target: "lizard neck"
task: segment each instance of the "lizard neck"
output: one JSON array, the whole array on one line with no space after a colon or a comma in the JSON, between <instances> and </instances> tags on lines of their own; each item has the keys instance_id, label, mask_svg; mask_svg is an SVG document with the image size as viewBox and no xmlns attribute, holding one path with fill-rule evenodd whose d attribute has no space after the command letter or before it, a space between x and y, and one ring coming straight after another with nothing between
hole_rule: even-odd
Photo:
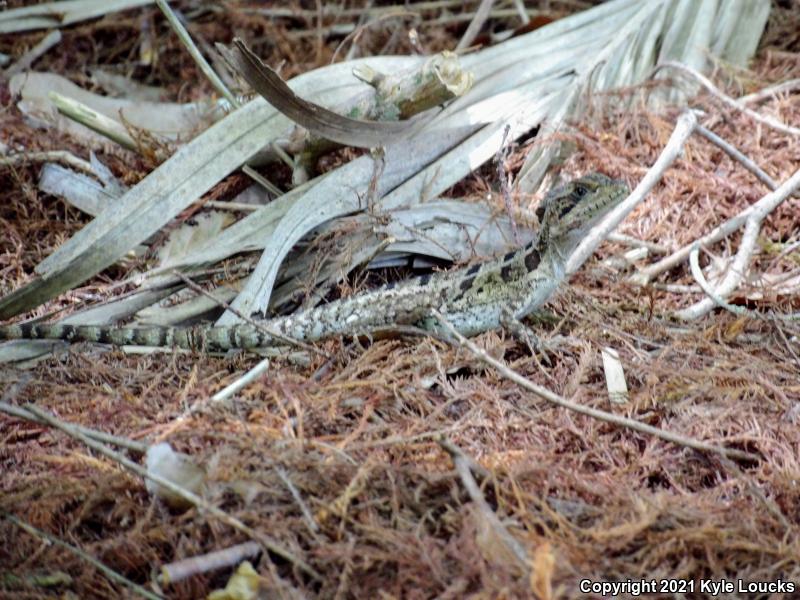
<instances>
[{"instance_id":1,"label":"lizard neck","mask_svg":"<svg viewBox=\"0 0 800 600\"><path fill-rule=\"evenodd\" d=\"M566 262L575 246L569 240L562 237L557 238L552 235L549 222L545 221L541 226L535 247L541 258L541 264L545 270L549 269L553 278L560 281L564 276Z\"/></svg>"}]
</instances>

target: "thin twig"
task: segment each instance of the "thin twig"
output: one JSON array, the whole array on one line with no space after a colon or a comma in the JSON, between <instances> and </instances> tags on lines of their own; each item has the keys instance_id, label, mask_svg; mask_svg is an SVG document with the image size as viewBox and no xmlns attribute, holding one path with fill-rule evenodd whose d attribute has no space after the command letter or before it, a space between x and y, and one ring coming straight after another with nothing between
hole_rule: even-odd
<instances>
[{"instance_id":1,"label":"thin twig","mask_svg":"<svg viewBox=\"0 0 800 600\"><path fill-rule=\"evenodd\" d=\"M32 422L47 424L35 414L30 412L19 406L10 404L9 401L15 400L30 381L30 376L26 373L5 389L0 400L0 412ZM110 443L114 445L143 455L147 450L147 444L96 430L80 425L73 425L76 429L92 439L104 443Z\"/></svg>"},{"instance_id":2,"label":"thin twig","mask_svg":"<svg viewBox=\"0 0 800 600\"><path fill-rule=\"evenodd\" d=\"M519 15L521 22L522 26L527 26L530 22L530 18L524 4L524 0L512 0L512 2Z\"/></svg>"},{"instance_id":3,"label":"thin twig","mask_svg":"<svg viewBox=\"0 0 800 600\"><path fill-rule=\"evenodd\" d=\"M513 214L510 179L510 175L506 172L505 162L510 152L511 144L506 142L510 131L510 125L507 124L504 129L502 141L495 156L495 160L497 164L497 174L499 179L502 196L507 214L509 218L515 243L518 247L522 245L519 235L517 224Z\"/></svg>"},{"instance_id":4,"label":"thin twig","mask_svg":"<svg viewBox=\"0 0 800 600\"><path fill-rule=\"evenodd\" d=\"M369 21L359 25L344 38L337 46L328 64L333 64L336 60L341 50L351 39L355 45L366 29L388 19L411 17L420 17L419 13L408 11L400 11L381 15Z\"/></svg>"},{"instance_id":5,"label":"thin twig","mask_svg":"<svg viewBox=\"0 0 800 600\"><path fill-rule=\"evenodd\" d=\"M634 248L642 248L647 250L656 254L666 254L669 252L668 248L663 245L636 238L635 237L620 233L613 232L608 235L606 239L613 242L633 247Z\"/></svg>"},{"instance_id":6,"label":"thin twig","mask_svg":"<svg viewBox=\"0 0 800 600\"><path fill-rule=\"evenodd\" d=\"M346 19L351 19L365 15L371 17L397 11L399 7L395 4L384 6L373 6L349 8L338 3L323 3L321 9L324 16ZM300 18L309 19L316 18L318 14L318 9L305 9L298 7L287 7L276 6L272 7L244 7L240 9L241 14L256 14L274 18ZM428 12L445 10L449 8L462 8L465 0L434 0L413 3L415 10Z\"/></svg>"},{"instance_id":7,"label":"thin twig","mask_svg":"<svg viewBox=\"0 0 800 600\"><path fill-rule=\"evenodd\" d=\"M771 190L775 190L778 184L752 160L722 138L698 123L695 129L700 135L720 148L732 158L742 164L746 169L752 173Z\"/></svg>"},{"instance_id":8,"label":"thin twig","mask_svg":"<svg viewBox=\"0 0 800 600\"><path fill-rule=\"evenodd\" d=\"M769 116L764 116L757 112L745 106L740 102L721 92L711 81L694 69L681 63L674 61L667 61L656 66L653 72L653 75L661 69L666 68L671 68L682 72L690 76L700 83L707 91L729 106L739 111L755 120L776 130L785 133L796 136L800 135L800 129L789 126Z\"/></svg>"},{"instance_id":9,"label":"thin twig","mask_svg":"<svg viewBox=\"0 0 800 600\"><path fill-rule=\"evenodd\" d=\"M66 433L99 453L116 462L135 474L154 482L190 503L209 513L224 523L257 541L265 548L290 562L309 575L318 580L322 579L321 575L304 561L265 535L251 528L241 521L208 502L200 496L177 485L170 480L151 472L119 453L112 450L103 444L91 439L71 425L59 419L37 406L29 404L24 408L39 417L49 425Z\"/></svg>"},{"instance_id":10,"label":"thin twig","mask_svg":"<svg viewBox=\"0 0 800 600\"><path fill-rule=\"evenodd\" d=\"M794 91L796 89L800 89L800 78L797 78L786 81L780 83L763 89L745 96L740 97L738 101L742 103L753 103L775 98L779 94L786 92Z\"/></svg>"},{"instance_id":11,"label":"thin twig","mask_svg":"<svg viewBox=\"0 0 800 600\"><path fill-rule=\"evenodd\" d=\"M685 320L693 320L701 317L708 313L724 297L732 293L738 286L744 277L756 246L761 220L754 219L752 214L746 221L745 228L736 256L731 264L725 277L715 290L711 291L710 297L702 300L684 309L674 312L677 318Z\"/></svg>"},{"instance_id":12,"label":"thin twig","mask_svg":"<svg viewBox=\"0 0 800 600\"><path fill-rule=\"evenodd\" d=\"M156 3L166 18L173 30L182 42L197 65L216 90L224 97L225 97L232 107L238 108L240 104L235 95L231 92L204 58L192 40L188 32L178 19L165 0L156 0Z\"/></svg>"},{"instance_id":13,"label":"thin twig","mask_svg":"<svg viewBox=\"0 0 800 600\"><path fill-rule=\"evenodd\" d=\"M495 532L497 536L517 560L520 567L528 574L530 570L530 561L524 548L517 539L513 537L503 525L498 517L486 501L477 483L472 475L472 465L476 464L474 460L452 443L448 443L444 448L450 454L460 478L468 494L488 526Z\"/></svg>"},{"instance_id":14,"label":"thin twig","mask_svg":"<svg viewBox=\"0 0 800 600\"><path fill-rule=\"evenodd\" d=\"M765 315L755 311L749 310L747 308L730 304L725 299L721 297L717 291L712 288L706 279L699 264L699 245L695 243L692 248L689 258L691 272L697 283L705 294L720 307L736 315L769 321L774 318L782 320L796 320L800 319L800 313L784 315L779 314Z\"/></svg>"},{"instance_id":15,"label":"thin twig","mask_svg":"<svg viewBox=\"0 0 800 600\"><path fill-rule=\"evenodd\" d=\"M320 528L304 500L286 472L282 467L276 465L275 472L290 492L293 498L300 509L305 523L311 532L315 534L319 532Z\"/></svg>"},{"instance_id":16,"label":"thin twig","mask_svg":"<svg viewBox=\"0 0 800 600\"><path fill-rule=\"evenodd\" d=\"M283 191L265 177L248 165L244 165L241 170L259 184L276 197L284 195Z\"/></svg>"},{"instance_id":17,"label":"thin twig","mask_svg":"<svg viewBox=\"0 0 800 600\"><path fill-rule=\"evenodd\" d=\"M443 437L436 442L453 457L457 456L462 457L469 467L471 471L483 479L487 479L491 477L491 473L470 456L463 452L457 445Z\"/></svg>"},{"instance_id":18,"label":"thin twig","mask_svg":"<svg viewBox=\"0 0 800 600\"><path fill-rule=\"evenodd\" d=\"M126 128L118 121L108 117L83 103L54 91L49 91L48 98L59 112L125 148L132 151L140 151L139 145Z\"/></svg>"},{"instance_id":19,"label":"thin twig","mask_svg":"<svg viewBox=\"0 0 800 600\"><path fill-rule=\"evenodd\" d=\"M279 144L274 140L270 142L270 146L273 151L288 167L293 168L296 166L295 160L282 148L280 144Z\"/></svg>"},{"instance_id":20,"label":"thin twig","mask_svg":"<svg viewBox=\"0 0 800 600\"><path fill-rule=\"evenodd\" d=\"M490 15L494 0L482 0L461 40L458 43L455 49L456 52L470 47L480 32L483 26Z\"/></svg>"},{"instance_id":21,"label":"thin twig","mask_svg":"<svg viewBox=\"0 0 800 600\"><path fill-rule=\"evenodd\" d=\"M242 389L263 374L269 367L269 359L264 359L242 376L219 392L211 398L211 402L221 402L234 394L238 393Z\"/></svg>"},{"instance_id":22,"label":"thin twig","mask_svg":"<svg viewBox=\"0 0 800 600\"><path fill-rule=\"evenodd\" d=\"M254 212L264 207L261 205L249 204L238 202L216 201L210 200L203 203L204 207L230 211L234 212L238 211L243 212Z\"/></svg>"},{"instance_id":23,"label":"thin twig","mask_svg":"<svg viewBox=\"0 0 800 600\"><path fill-rule=\"evenodd\" d=\"M666 170L682 152L684 144L693 131L697 121L696 113L691 110L685 110L678 119L675 128L666 145L656 161L629 196L599 223L591 231L571 255L566 264L566 274L572 274L592 255L597 247L608 235L644 198L661 178Z\"/></svg>"},{"instance_id":24,"label":"thin twig","mask_svg":"<svg viewBox=\"0 0 800 600\"><path fill-rule=\"evenodd\" d=\"M455 329L440 312L434 309L431 311L443 327L480 360L493 367L502 375L527 390L554 404L584 415L653 436L675 444L692 448L699 451L715 453L735 459L756 462L760 459L751 453L720 447L692 438L651 426L634 420L570 401L526 379L476 346Z\"/></svg>"},{"instance_id":25,"label":"thin twig","mask_svg":"<svg viewBox=\"0 0 800 600\"><path fill-rule=\"evenodd\" d=\"M114 445L143 455L147 450L147 444L85 427L80 425L71 425L78 431L90 438L102 443L109 443ZM0 401L0 412L33 422L46 425L48 424L36 415L23 408L9 404L4 401Z\"/></svg>"},{"instance_id":26,"label":"thin twig","mask_svg":"<svg viewBox=\"0 0 800 600\"><path fill-rule=\"evenodd\" d=\"M139 585L113 570L89 554L78 548L65 542L60 539L25 522L11 514L3 512L1 516L33 536L61 547L74 554L83 560L91 564L111 580L124 586L129 588L140 596L149 600L163 600L164 597L154 593Z\"/></svg>"},{"instance_id":27,"label":"thin twig","mask_svg":"<svg viewBox=\"0 0 800 600\"><path fill-rule=\"evenodd\" d=\"M61 41L62 35L60 29L53 29L36 45L22 56L2 74L9 79L15 74L21 72L30 68L33 63L50 49Z\"/></svg>"},{"instance_id":28,"label":"thin twig","mask_svg":"<svg viewBox=\"0 0 800 600\"><path fill-rule=\"evenodd\" d=\"M94 174L94 170L92 166L89 162L79 158L68 151L57 151L27 152L22 152L0 157L0 166L7 166L37 162L59 162L90 174Z\"/></svg>"},{"instance_id":29,"label":"thin twig","mask_svg":"<svg viewBox=\"0 0 800 600\"><path fill-rule=\"evenodd\" d=\"M730 304L719 295L710 285L706 279L699 264L699 254L700 246L696 242L692 247L689 258L691 272L696 282L700 287L702 291L720 307L738 316L742 316L750 312L743 307L735 306Z\"/></svg>"},{"instance_id":30,"label":"thin twig","mask_svg":"<svg viewBox=\"0 0 800 600\"><path fill-rule=\"evenodd\" d=\"M731 294L739 285L749 265L757 243L758 234L762 223L766 216L785 200L796 190L800 187L800 169L799 169L776 190L768 194L757 203L745 222L745 228L739 248L724 279L716 288L715 295L724 298ZM717 304L713 298L705 298L695 304L675 313L678 318L686 320L696 319L706 314Z\"/></svg>"},{"instance_id":31,"label":"thin twig","mask_svg":"<svg viewBox=\"0 0 800 600\"><path fill-rule=\"evenodd\" d=\"M795 191L783 188L790 182L795 179L800 171L791 177L791 179L771 193L764 196L758 201L695 241L702 246L708 246L724 238L740 228L748 219L752 215L758 211L767 214L773 210ZM687 259L695 242L692 242L672 254L632 275L630 279L633 284L645 285L655 276L674 267Z\"/></svg>"},{"instance_id":32,"label":"thin twig","mask_svg":"<svg viewBox=\"0 0 800 600\"><path fill-rule=\"evenodd\" d=\"M245 559L257 556L262 552L261 546L255 542L247 542L220 550L170 563L162 566L158 581L163 585L170 585L199 574L207 573L235 565Z\"/></svg>"},{"instance_id":33,"label":"thin twig","mask_svg":"<svg viewBox=\"0 0 800 600\"><path fill-rule=\"evenodd\" d=\"M170 424L169 431L173 431L179 427L185 421L190 417L207 406L222 402L242 389L261 375L269 368L269 360L268 358L261 361L241 377L210 398L201 398L188 407L177 417Z\"/></svg>"}]
</instances>

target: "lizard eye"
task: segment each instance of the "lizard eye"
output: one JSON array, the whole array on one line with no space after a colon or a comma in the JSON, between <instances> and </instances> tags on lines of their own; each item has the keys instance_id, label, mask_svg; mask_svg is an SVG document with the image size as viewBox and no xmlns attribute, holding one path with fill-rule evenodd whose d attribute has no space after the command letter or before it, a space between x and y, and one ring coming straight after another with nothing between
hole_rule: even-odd
<instances>
[{"instance_id":1,"label":"lizard eye","mask_svg":"<svg viewBox=\"0 0 800 600\"><path fill-rule=\"evenodd\" d=\"M575 187L574 192L573 192L575 197L579 199L586 195L588 192L587 188L581 185L579 185Z\"/></svg>"}]
</instances>

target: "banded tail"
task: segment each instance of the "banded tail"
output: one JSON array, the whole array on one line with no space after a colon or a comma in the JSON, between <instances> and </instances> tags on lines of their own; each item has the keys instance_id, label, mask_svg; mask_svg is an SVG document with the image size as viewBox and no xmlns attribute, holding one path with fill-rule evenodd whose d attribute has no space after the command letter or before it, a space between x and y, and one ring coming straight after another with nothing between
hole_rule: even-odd
<instances>
[{"instance_id":1,"label":"banded tail","mask_svg":"<svg viewBox=\"0 0 800 600\"><path fill-rule=\"evenodd\" d=\"M162 326L140 327L52 324L22 323L23 324L0 326L0 341L15 340L60 340L72 343L83 342L93 342L121 346L126 345L164 347L176 347L188 349L206 349L212 351L221 351L236 348L252 348L266 346L274 342L274 338L251 325L241 325L230 327L210 327L206 326L184 327L170 327Z\"/></svg>"}]
</instances>

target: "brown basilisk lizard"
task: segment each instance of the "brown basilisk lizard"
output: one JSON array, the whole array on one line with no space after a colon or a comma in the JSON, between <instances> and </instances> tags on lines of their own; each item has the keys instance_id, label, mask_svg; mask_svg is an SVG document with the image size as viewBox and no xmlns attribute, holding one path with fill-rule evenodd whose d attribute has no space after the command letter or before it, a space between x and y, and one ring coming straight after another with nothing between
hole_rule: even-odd
<instances>
[{"instance_id":1,"label":"brown basilisk lizard","mask_svg":"<svg viewBox=\"0 0 800 600\"><path fill-rule=\"evenodd\" d=\"M537 210L540 226L537 239L518 250L492 260L447 272L423 275L407 282L391 283L374 290L291 315L263 321L266 330L299 341L311 341L342 334L363 334L400 325L414 325L429 330L438 330L438 323L431 313L435 308L464 335L471 335L501 326L507 314L519 320L544 304L564 278L566 259L591 228L627 195L627 187L620 181L596 173L584 176L550 191ZM222 327L205 326L181 327L148 326L139 327L23 323L15 325L0 326L0 340L25 339L57 339L72 342L87 341L119 345L164 346L220 351L235 348L253 348L278 344L281 339L251 324Z\"/></svg>"}]
</instances>

